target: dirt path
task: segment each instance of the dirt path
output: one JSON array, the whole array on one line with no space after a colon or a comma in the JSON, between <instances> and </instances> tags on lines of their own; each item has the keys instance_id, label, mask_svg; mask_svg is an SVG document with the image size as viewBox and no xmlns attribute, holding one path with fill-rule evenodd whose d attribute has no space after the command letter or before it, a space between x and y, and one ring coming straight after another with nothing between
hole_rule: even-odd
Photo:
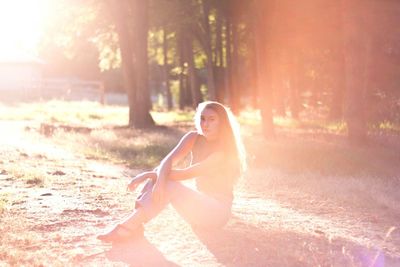
<instances>
[{"instance_id":1,"label":"dirt path","mask_svg":"<svg viewBox=\"0 0 400 267\"><path fill-rule=\"evenodd\" d=\"M129 170L122 166L117 166L88 159L52 142L34 131L26 130L26 122L0 122L0 201L6 209L1 213L0 265L40 265L63 266L67 265L134 266L400 266L400 236L397 221L383 212L378 217L374 213L341 206L328 200L318 198L301 191L267 187L263 180L265 170L256 170L237 191L233 209L233 218L224 229L213 232L194 232L170 207L146 226L146 238L115 246L103 244L95 239L95 235L127 214L132 209L136 194L125 192L127 179L125 173L134 174L138 170ZM392 226L398 227L386 238L386 234Z\"/></svg>"}]
</instances>

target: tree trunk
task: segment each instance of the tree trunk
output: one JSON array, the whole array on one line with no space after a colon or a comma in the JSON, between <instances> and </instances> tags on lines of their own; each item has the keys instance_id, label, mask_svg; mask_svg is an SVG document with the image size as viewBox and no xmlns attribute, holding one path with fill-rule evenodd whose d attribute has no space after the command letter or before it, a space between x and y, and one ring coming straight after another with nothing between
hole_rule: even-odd
<instances>
[{"instance_id":1,"label":"tree trunk","mask_svg":"<svg viewBox=\"0 0 400 267\"><path fill-rule=\"evenodd\" d=\"M225 90L224 94L226 99L228 103L231 103L230 87L231 88L233 83L232 78L232 53L231 49L232 45L231 40L231 18L227 14L225 24L226 22L226 30L225 35L226 41L225 39L226 45L226 56L225 54L226 62L226 69L224 77L225 77Z\"/></svg>"},{"instance_id":2,"label":"tree trunk","mask_svg":"<svg viewBox=\"0 0 400 267\"><path fill-rule=\"evenodd\" d=\"M231 67L232 83L230 89L230 93L231 99L230 97L231 108L233 112L233 113L238 114L240 109L240 101L239 88L240 84L239 63L239 56L238 49L239 51L238 29L238 24L236 20L237 19L235 19L232 26L232 46L233 48L231 61L232 65Z\"/></svg>"},{"instance_id":3,"label":"tree trunk","mask_svg":"<svg viewBox=\"0 0 400 267\"><path fill-rule=\"evenodd\" d=\"M329 115L329 119L334 120L341 120L343 117L343 104L344 100L345 78L345 67L344 56L342 47L339 47L334 50L331 75L334 77L332 92L332 97L330 105Z\"/></svg>"},{"instance_id":4,"label":"tree trunk","mask_svg":"<svg viewBox=\"0 0 400 267\"><path fill-rule=\"evenodd\" d=\"M223 57L223 47L222 30L223 22L222 13L219 9L217 12L216 23L216 40L215 59L216 57L215 64L217 66L222 67L224 66Z\"/></svg>"},{"instance_id":5,"label":"tree trunk","mask_svg":"<svg viewBox=\"0 0 400 267\"><path fill-rule=\"evenodd\" d=\"M216 100L223 103L225 98L225 71L223 55L223 24L222 11L220 6L217 11L216 24L216 37L215 60L214 70L215 76L216 96Z\"/></svg>"},{"instance_id":6,"label":"tree trunk","mask_svg":"<svg viewBox=\"0 0 400 267\"><path fill-rule=\"evenodd\" d=\"M348 127L348 137L351 143L356 144L361 144L366 142L366 129L365 106L365 83L366 64L365 60L366 56L366 34L363 28L365 24L364 17L364 13L365 3L361 0L342 0L343 23L343 27L345 54L346 90L346 109L345 114Z\"/></svg>"},{"instance_id":7,"label":"tree trunk","mask_svg":"<svg viewBox=\"0 0 400 267\"><path fill-rule=\"evenodd\" d=\"M274 69L273 81L274 95L274 106L276 110L276 114L279 116L285 117L286 115L286 109L285 102L287 87L286 89L286 84L284 81L284 67L283 69L285 54L286 56L285 50L281 49L280 48L279 53L277 53L278 56L277 63Z\"/></svg>"},{"instance_id":8,"label":"tree trunk","mask_svg":"<svg viewBox=\"0 0 400 267\"><path fill-rule=\"evenodd\" d=\"M187 78L185 74L185 61L186 63L185 54L185 45L183 35L181 32L178 32L177 37L177 47L179 55L179 63L180 67L179 80L179 107L182 111L189 103L187 90Z\"/></svg>"},{"instance_id":9,"label":"tree trunk","mask_svg":"<svg viewBox=\"0 0 400 267\"><path fill-rule=\"evenodd\" d=\"M188 67L189 84L192 101L192 106L195 108L202 100L199 83L198 81L195 64L194 58L193 45L193 41L191 35L187 35L185 39L185 50Z\"/></svg>"},{"instance_id":10,"label":"tree trunk","mask_svg":"<svg viewBox=\"0 0 400 267\"><path fill-rule=\"evenodd\" d=\"M204 47L207 59L206 63L207 75L207 82L208 94L209 100L216 100L215 78L214 75L213 63L212 58L213 60L213 55L211 39L211 34L209 19L209 11L210 9L208 0L203 0L202 3L203 26L204 28Z\"/></svg>"},{"instance_id":11,"label":"tree trunk","mask_svg":"<svg viewBox=\"0 0 400 267\"><path fill-rule=\"evenodd\" d=\"M137 91L135 79L135 74L133 62L133 49L128 26L129 16L128 12L129 8L128 2L124 1L118 4L114 1L110 1L109 4L112 15L114 19L120 48L122 65L123 85L128 97L129 113L129 126L133 121L133 117L134 107L136 103L136 93Z\"/></svg>"},{"instance_id":12,"label":"tree trunk","mask_svg":"<svg viewBox=\"0 0 400 267\"><path fill-rule=\"evenodd\" d=\"M300 100L301 102L299 91L299 60L298 51L292 50L289 53L291 58L290 75L290 106L292 118L297 119L299 118L300 104L301 106Z\"/></svg>"},{"instance_id":13,"label":"tree trunk","mask_svg":"<svg viewBox=\"0 0 400 267\"><path fill-rule=\"evenodd\" d=\"M257 70L257 47L255 38L255 32L253 32L253 36L254 36L251 41L251 45L252 51L250 52L251 54L251 59L250 57L251 63L250 62L251 69L250 73L251 81L249 85L251 87L250 95L251 99L251 105L253 109L257 109L259 107L258 102L259 95L257 90L258 86L257 81L258 81ZM253 25L254 25L255 21L252 21Z\"/></svg>"},{"instance_id":14,"label":"tree trunk","mask_svg":"<svg viewBox=\"0 0 400 267\"><path fill-rule=\"evenodd\" d=\"M255 8L254 12L257 22L254 32L256 32L257 62L258 90L261 98L260 105L263 131L264 137L269 139L275 137L275 131L273 122L272 103L272 99L273 93L271 83L271 77L268 76L271 74L273 53L272 44L272 35L271 33L274 28L276 18L275 5L276 4L274 0L267 2L263 0L256 0L253 7ZM267 20L264 18L264 13L268 13Z\"/></svg>"},{"instance_id":15,"label":"tree trunk","mask_svg":"<svg viewBox=\"0 0 400 267\"><path fill-rule=\"evenodd\" d=\"M167 36L166 27L164 27L163 32L163 50L164 70L164 79L165 87L167 102L167 106L168 110L171 110L173 106L172 99L172 97L169 84L169 75L168 56L168 45Z\"/></svg>"},{"instance_id":16,"label":"tree trunk","mask_svg":"<svg viewBox=\"0 0 400 267\"><path fill-rule=\"evenodd\" d=\"M148 85L147 37L147 5L143 6L136 0L135 2L125 1L115 1L110 0L108 3L115 22L116 29L118 36L121 55L123 79L123 84L128 96L129 114L129 125L139 128L151 126L154 122L150 114L150 97ZM139 8L143 8L132 17L136 20L134 24L138 26L133 29L129 27L132 18L129 12L130 10L134 12L139 10Z\"/></svg>"},{"instance_id":17,"label":"tree trunk","mask_svg":"<svg viewBox=\"0 0 400 267\"><path fill-rule=\"evenodd\" d=\"M134 21L133 25L134 29L135 49L134 48L135 63L136 83L137 87L136 102L134 107L130 107L130 125L131 125L137 128L143 128L155 125L155 123L150 114L151 106L150 91L148 81L148 1L135 0L130 3L132 3L132 17Z\"/></svg>"}]
</instances>

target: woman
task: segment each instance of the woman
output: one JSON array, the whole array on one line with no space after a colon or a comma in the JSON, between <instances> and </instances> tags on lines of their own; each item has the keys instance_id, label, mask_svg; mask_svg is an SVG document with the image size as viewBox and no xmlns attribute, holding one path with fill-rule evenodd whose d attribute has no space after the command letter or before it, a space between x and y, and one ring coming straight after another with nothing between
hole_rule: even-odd
<instances>
[{"instance_id":1,"label":"woman","mask_svg":"<svg viewBox=\"0 0 400 267\"><path fill-rule=\"evenodd\" d=\"M133 191L139 184L149 179L136 202L134 213L107 233L99 235L98 239L107 242L122 241L143 235L143 225L160 213L169 202L185 220L195 227L219 227L225 225L230 216L233 197L233 185L245 168L244 151L240 136L238 125L230 110L218 102L207 101L199 104L195 116L196 131L191 131L184 135L176 147L165 157L154 171L144 172L133 178L127 187ZM191 163L189 167L181 169L174 168L174 165L191 153ZM184 185L179 181L193 178L195 178L197 190L191 188Z\"/></svg>"}]
</instances>

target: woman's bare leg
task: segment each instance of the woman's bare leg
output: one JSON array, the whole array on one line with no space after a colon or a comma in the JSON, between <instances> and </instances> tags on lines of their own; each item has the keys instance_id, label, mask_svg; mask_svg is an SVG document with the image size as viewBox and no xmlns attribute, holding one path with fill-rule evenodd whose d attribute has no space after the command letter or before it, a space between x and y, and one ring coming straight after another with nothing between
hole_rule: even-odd
<instances>
[{"instance_id":1,"label":"woman's bare leg","mask_svg":"<svg viewBox=\"0 0 400 267\"><path fill-rule=\"evenodd\" d=\"M157 216L165 207L170 202L180 215L188 222L192 225L212 227L221 226L227 221L230 215L230 205L219 201L213 198L186 186L179 182L173 181L167 181L165 191L165 200L161 203L155 203L152 199L152 189L155 182L149 181L144 187L141 195L136 202L136 207L132 214L130 215L108 233L101 236L107 236L106 239L113 235L130 235L129 231L133 233L138 229L142 229L143 224ZM124 227L120 229L121 224Z\"/></svg>"},{"instance_id":2,"label":"woman's bare leg","mask_svg":"<svg viewBox=\"0 0 400 267\"><path fill-rule=\"evenodd\" d=\"M133 214L124 222L132 226L136 226L138 222L141 223L145 223L155 217L164 209L167 204L171 203L172 205L183 218L192 225L209 226L215 226L224 224L230 216L230 204L221 202L203 193L193 189L177 181L166 181L165 188L164 201L161 203L153 203L150 186L138 199L136 203L137 207L136 211L139 214Z\"/></svg>"},{"instance_id":3,"label":"woman's bare leg","mask_svg":"<svg viewBox=\"0 0 400 267\"><path fill-rule=\"evenodd\" d=\"M135 209L132 214L131 214L125 219L120 223L131 229L135 229L142 226L142 224L146 222L146 217L143 209L139 208L137 209Z\"/></svg>"}]
</instances>

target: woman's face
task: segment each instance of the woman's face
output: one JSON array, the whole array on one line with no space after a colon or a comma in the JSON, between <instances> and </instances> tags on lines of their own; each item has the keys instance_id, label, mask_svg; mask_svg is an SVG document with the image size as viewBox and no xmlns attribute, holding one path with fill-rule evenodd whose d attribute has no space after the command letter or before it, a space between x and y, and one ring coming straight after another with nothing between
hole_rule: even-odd
<instances>
[{"instance_id":1,"label":"woman's face","mask_svg":"<svg viewBox=\"0 0 400 267\"><path fill-rule=\"evenodd\" d=\"M218 115L214 110L209 108L205 108L201 113L201 120L200 125L204 136L209 140L215 140L218 138L219 134L220 123L220 119Z\"/></svg>"}]
</instances>

